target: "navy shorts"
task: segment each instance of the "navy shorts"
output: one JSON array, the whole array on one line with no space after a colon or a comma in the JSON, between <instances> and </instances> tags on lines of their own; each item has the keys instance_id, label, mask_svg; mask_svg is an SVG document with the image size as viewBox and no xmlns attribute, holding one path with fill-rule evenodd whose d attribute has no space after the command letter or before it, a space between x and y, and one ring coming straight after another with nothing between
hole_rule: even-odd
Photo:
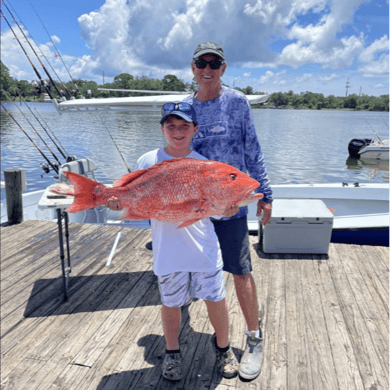
<instances>
[{"instance_id":1,"label":"navy shorts","mask_svg":"<svg viewBox=\"0 0 390 390\"><path fill-rule=\"evenodd\" d=\"M248 275L252 270L249 243L249 237L247 223L247 216L242 217L230 220L212 220L220 244L224 265L223 270L230 273L238 275Z\"/></svg>"}]
</instances>

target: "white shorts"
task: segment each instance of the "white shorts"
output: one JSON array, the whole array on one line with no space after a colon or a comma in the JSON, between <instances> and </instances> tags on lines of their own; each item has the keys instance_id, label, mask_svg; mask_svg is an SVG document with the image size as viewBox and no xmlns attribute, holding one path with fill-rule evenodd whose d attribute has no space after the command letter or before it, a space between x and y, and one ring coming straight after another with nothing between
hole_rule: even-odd
<instances>
[{"instance_id":1,"label":"white shorts","mask_svg":"<svg viewBox=\"0 0 390 390\"><path fill-rule=\"evenodd\" d=\"M190 297L216 302L222 300L226 295L223 277L223 270L221 269L211 272L178 272L162 276L158 276L158 282L162 303L168 307L180 307L187 303Z\"/></svg>"}]
</instances>

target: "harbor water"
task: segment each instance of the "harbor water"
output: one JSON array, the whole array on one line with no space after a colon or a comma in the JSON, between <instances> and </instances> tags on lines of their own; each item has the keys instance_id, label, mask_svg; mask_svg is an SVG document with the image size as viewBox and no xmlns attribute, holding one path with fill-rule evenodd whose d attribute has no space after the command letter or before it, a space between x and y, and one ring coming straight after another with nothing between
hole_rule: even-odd
<instances>
[{"instance_id":1,"label":"harbor water","mask_svg":"<svg viewBox=\"0 0 390 390\"><path fill-rule=\"evenodd\" d=\"M389 113L317 110L252 109L257 132L266 163L271 184L298 184L346 182L350 183L389 182L389 168L388 161L374 161L366 162L349 158L347 147L352 138L376 138L375 132L382 139L388 139ZM29 103L30 107L43 124L53 132L69 155L91 159L97 164L96 179L104 183L109 183L128 172L106 128L107 127L129 166L132 170L139 156L148 151L164 145L164 138L161 132L159 122L160 116L158 112L140 112L122 111L91 113L84 112L59 114L51 104L39 103ZM47 174L42 171L39 166L45 160L12 119L2 110L1 115L1 180L4 181L4 170L10 168L22 168L26 170L27 184L27 192L43 189L55 181L54 172ZM13 103L5 103L6 107L18 122L50 159L55 160L29 124ZM24 104L16 103L44 139L62 163L64 159L43 129ZM4 202L4 188L0 194Z\"/></svg>"}]
</instances>

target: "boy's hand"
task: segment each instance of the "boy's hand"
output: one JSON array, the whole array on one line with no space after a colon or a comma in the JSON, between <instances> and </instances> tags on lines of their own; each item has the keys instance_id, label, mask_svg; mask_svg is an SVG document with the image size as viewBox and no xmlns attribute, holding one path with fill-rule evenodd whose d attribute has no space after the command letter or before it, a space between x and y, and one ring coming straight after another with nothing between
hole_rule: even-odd
<instances>
[{"instance_id":1,"label":"boy's hand","mask_svg":"<svg viewBox=\"0 0 390 390\"><path fill-rule=\"evenodd\" d=\"M228 205L224 211L223 216L224 217L230 217L235 215L239 210L239 206L235 205Z\"/></svg>"},{"instance_id":2,"label":"boy's hand","mask_svg":"<svg viewBox=\"0 0 390 390\"><path fill-rule=\"evenodd\" d=\"M107 202L105 206L110 209L115 211L124 209L123 208L123 207L120 203L118 198L114 197L111 197Z\"/></svg>"},{"instance_id":3,"label":"boy's hand","mask_svg":"<svg viewBox=\"0 0 390 390\"><path fill-rule=\"evenodd\" d=\"M257 212L256 216L259 216L263 213L262 223L264 227L265 226L270 222L271 218L272 210L272 206L270 203L260 200L259 199L257 206Z\"/></svg>"}]
</instances>

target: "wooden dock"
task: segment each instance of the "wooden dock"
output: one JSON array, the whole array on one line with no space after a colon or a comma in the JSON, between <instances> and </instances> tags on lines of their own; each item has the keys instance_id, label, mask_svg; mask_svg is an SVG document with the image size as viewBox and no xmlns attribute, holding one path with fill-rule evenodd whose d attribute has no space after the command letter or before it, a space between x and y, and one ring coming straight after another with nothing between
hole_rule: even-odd
<instances>
[{"instance_id":1,"label":"wooden dock","mask_svg":"<svg viewBox=\"0 0 390 390\"><path fill-rule=\"evenodd\" d=\"M237 389L336 390L376 390L389 388L389 248L352 245L330 244L329 256L309 256L265 255L258 248L256 236L251 236L252 259L265 341L265 355L261 375L250 383L239 378L225 379L215 370L215 359L210 342L213 332L203 301L198 301L182 309L183 318L180 339L185 376L177 383L167 381L161 377L161 365L165 347L160 316L161 308L156 280L152 270L152 253L145 246L150 240L150 231L112 226L70 224L70 243L72 267L68 301L63 303L57 227L56 222L26 221L19 225L1 227L1 390L62 390L179 389L192 390L211 389L230 390ZM226 273L225 277L230 318L231 344L239 360L243 352L245 337L245 322L235 294L232 277ZM118 232L123 232L110 267L106 263Z\"/></svg>"}]
</instances>

